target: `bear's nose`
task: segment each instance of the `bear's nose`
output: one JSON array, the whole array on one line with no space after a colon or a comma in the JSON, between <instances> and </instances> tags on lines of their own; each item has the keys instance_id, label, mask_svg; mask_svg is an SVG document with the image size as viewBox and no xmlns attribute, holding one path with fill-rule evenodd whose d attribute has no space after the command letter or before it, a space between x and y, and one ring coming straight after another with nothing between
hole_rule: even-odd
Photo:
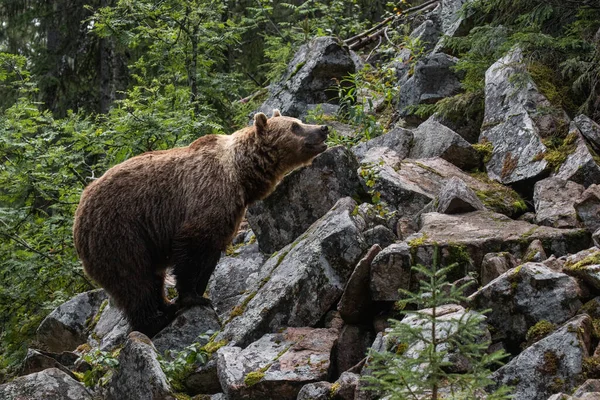
<instances>
[{"instance_id":1,"label":"bear's nose","mask_svg":"<svg viewBox=\"0 0 600 400\"><path fill-rule=\"evenodd\" d=\"M324 125L320 127L321 131L326 132L328 132L328 126Z\"/></svg>"}]
</instances>

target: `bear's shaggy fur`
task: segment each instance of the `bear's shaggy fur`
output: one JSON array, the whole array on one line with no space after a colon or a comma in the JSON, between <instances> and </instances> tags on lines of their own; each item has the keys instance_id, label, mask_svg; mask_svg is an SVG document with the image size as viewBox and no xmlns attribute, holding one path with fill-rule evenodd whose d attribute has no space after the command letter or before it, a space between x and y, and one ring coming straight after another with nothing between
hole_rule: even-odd
<instances>
[{"instance_id":1,"label":"bear's shaggy fur","mask_svg":"<svg viewBox=\"0 0 600 400\"><path fill-rule=\"evenodd\" d=\"M117 307L123 310L133 328L152 337L172 319L179 308L208 302L202 296L221 253L231 241L248 205L267 196L287 172L308 163L326 149L327 127L303 124L300 120L283 116L276 110L268 120L264 113L256 114L253 126L242 129L230 135L209 135L200 138L187 147L146 153L132 158L112 168L84 190L75 216L74 229L75 246L87 274L105 289ZM173 265L179 296L175 305L164 298L165 269Z\"/></svg>"}]
</instances>

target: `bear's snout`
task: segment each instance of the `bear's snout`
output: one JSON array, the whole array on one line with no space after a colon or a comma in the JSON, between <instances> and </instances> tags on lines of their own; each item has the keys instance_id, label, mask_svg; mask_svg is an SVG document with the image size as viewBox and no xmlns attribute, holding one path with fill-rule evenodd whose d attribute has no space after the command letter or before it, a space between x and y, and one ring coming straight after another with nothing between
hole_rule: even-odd
<instances>
[{"instance_id":1,"label":"bear's snout","mask_svg":"<svg viewBox=\"0 0 600 400\"><path fill-rule=\"evenodd\" d=\"M322 141L324 141L327 139L328 135L328 130L329 130L328 126L324 125L322 127L321 125L320 132Z\"/></svg>"}]
</instances>

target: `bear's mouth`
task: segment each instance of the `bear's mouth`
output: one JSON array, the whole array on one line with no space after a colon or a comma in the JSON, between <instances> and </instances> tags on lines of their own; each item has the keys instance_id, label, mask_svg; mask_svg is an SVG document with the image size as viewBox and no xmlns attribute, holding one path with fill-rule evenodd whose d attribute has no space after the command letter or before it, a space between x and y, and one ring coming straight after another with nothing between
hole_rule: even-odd
<instances>
[{"instance_id":1,"label":"bear's mouth","mask_svg":"<svg viewBox=\"0 0 600 400\"><path fill-rule=\"evenodd\" d=\"M315 143L308 144L307 146L310 150L315 152L317 153L321 153L325 151L328 147L328 146L325 142L326 139L323 139L322 141Z\"/></svg>"}]
</instances>

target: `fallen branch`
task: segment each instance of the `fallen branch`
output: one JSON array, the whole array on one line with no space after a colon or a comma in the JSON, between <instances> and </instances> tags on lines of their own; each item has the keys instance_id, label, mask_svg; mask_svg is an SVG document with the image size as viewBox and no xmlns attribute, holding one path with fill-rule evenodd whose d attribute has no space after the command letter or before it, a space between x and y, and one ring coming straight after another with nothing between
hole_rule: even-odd
<instances>
[{"instance_id":1,"label":"fallen branch","mask_svg":"<svg viewBox=\"0 0 600 400\"><path fill-rule=\"evenodd\" d=\"M375 26L355 36L345 40L344 43L352 50L356 50L361 48L372 42L385 34L388 24L395 22L401 19L407 19L414 16L418 13L428 11L436 8L440 0L431 0L420 5L404 10L399 14L391 16L387 18Z\"/></svg>"}]
</instances>

